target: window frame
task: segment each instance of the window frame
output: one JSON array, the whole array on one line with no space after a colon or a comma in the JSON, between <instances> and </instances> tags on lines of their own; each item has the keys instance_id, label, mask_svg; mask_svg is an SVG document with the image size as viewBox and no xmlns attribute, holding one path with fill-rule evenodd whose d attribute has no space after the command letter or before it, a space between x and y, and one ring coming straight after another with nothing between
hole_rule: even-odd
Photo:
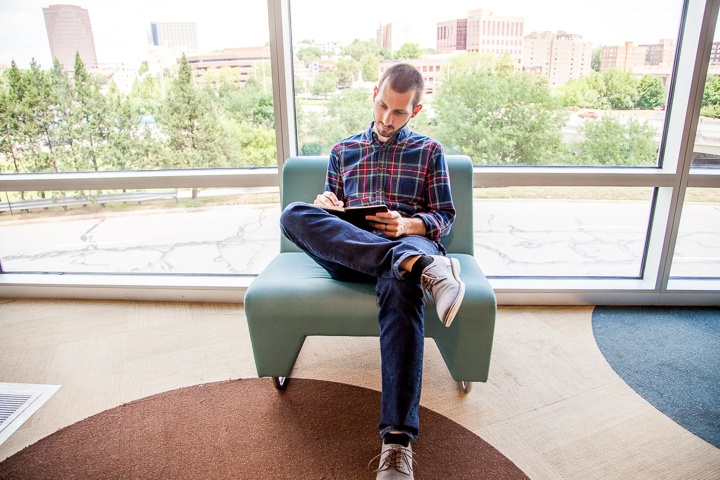
<instances>
[{"instance_id":1,"label":"window frame","mask_svg":"<svg viewBox=\"0 0 720 480\"><path fill-rule=\"evenodd\" d=\"M655 188L653 219L647 235L644 277L635 279L595 278L533 278L491 277L490 282L496 292L499 304L518 305L559 305L631 304L670 305L679 304L720 305L720 279L674 279L669 277L686 188L720 188L720 170L691 169L694 141L720 0L685 0L684 5L662 141L660 166L647 168L577 167L474 167L474 187L528 186L618 186ZM268 0L268 10L278 162L277 168L5 175L0 175L0 191L20 191L169 188L280 187L280 172L285 158L298 154L290 20L290 0ZM255 275L196 275L16 273L4 272L0 274L0 298L56 298L189 301L243 302L243 294Z\"/></svg>"}]
</instances>

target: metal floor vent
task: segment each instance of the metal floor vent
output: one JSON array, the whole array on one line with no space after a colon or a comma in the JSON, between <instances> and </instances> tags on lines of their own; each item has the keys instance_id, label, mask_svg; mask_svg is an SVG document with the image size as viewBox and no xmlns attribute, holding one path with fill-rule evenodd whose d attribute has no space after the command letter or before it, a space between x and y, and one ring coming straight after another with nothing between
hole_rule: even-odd
<instances>
[{"instance_id":1,"label":"metal floor vent","mask_svg":"<svg viewBox=\"0 0 720 480\"><path fill-rule=\"evenodd\" d=\"M22 424L46 402L60 387L59 385L12 384L8 383L0 383L0 445L6 441Z\"/></svg>"}]
</instances>

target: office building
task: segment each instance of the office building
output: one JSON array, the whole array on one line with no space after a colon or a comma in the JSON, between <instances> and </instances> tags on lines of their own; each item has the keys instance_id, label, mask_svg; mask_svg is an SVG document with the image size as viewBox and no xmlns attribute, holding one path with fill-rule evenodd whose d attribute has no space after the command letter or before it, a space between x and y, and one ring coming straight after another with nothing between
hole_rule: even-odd
<instances>
[{"instance_id":1,"label":"office building","mask_svg":"<svg viewBox=\"0 0 720 480\"><path fill-rule=\"evenodd\" d=\"M660 39L659 43L644 45L643 46L647 48L645 63L649 65L671 66L675 55L675 41L671 39Z\"/></svg>"},{"instance_id":2,"label":"office building","mask_svg":"<svg viewBox=\"0 0 720 480\"><path fill-rule=\"evenodd\" d=\"M522 65L523 70L541 76L547 77L551 87L561 85L572 79L576 79L590 74L591 70L592 50L592 42L583 41L581 35L575 35L560 31L556 33L546 31L544 32L533 32L524 38Z\"/></svg>"},{"instance_id":3,"label":"office building","mask_svg":"<svg viewBox=\"0 0 720 480\"><path fill-rule=\"evenodd\" d=\"M511 16L495 16L490 10L482 9L469 11L467 22L467 51L493 54L497 56L508 54L519 64L522 57L524 26L524 18Z\"/></svg>"},{"instance_id":4,"label":"office building","mask_svg":"<svg viewBox=\"0 0 720 480\"><path fill-rule=\"evenodd\" d=\"M720 42L713 42L711 52L710 62L711 64L716 63L720 63Z\"/></svg>"},{"instance_id":5,"label":"office building","mask_svg":"<svg viewBox=\"0 0 720 480\"><path fill-rule=\"evenodd\" d=\"M147 33L148 50L147 51L148 65L151 72L157 73L176 64L178 59L184 54L191 55L198 53L199 46L197 28L195 22L151 22L150 29Z\"/></svg>"},{"instance_id":6,"label":"office building","mask_svg":"<svg viewBox=\"0 0 720 480\"><path fill-rule=\"evenodd\" d=\"M467 24L468 19L456 19L437 23L436 49L438 54L449 53L456 51L463 51L467 50Z\"/></svg>"},{"instance_id":7,"label":"office building","mask_svg":"<svg viewBox=\"0 0 720 480\"><path fill-rule=\"evenodd\" d=\"M426 98L430 97L435 93L436 87L441 75L441 72L445 70L451 55L445 54L438 54L434 55L425 55L420 59L407 59L401 61L407 63L414 66L420 71L423 78L425 87L424 94ZM400 60L384 60L379 62L379 77L381 77L386 70L395 65L401 62Z\"/></svg>"},{"instance_id":8,"label":"office building","mask_svg":"<svg viewBox=\"0 0 720 480\"><path fill-rule=\"evenodd\" d=\"M394 21L388 24L380 26L376 32L376 40L379 47L392 52L399 50L402 45L411 42L409 24L405 22Z\"/></svg>"},{"instance_id":9,"label":"office building","mask_svg":"<svg viewBox=\"0 0 720 480\"><path fill-rule=\"evenodd\" d=\"M625 42L624 46L604 46L602 49L600 73L610 68L617 68L626 71L632 71L634 67L641 67L645 65L647 56L648 46L636 46L631 42Z\"/></svg>"},{"instance_id":10,"label":"office building","mask_svg":"<svg viewBox=\"0 0 720 480\"><path fill-rule=\"evenodd\" d=\"M226 68L232 68L238 73L237 80L238 85L244 84L251 76L257 79L259 74L261 79L265 79L265 74L270 75L270 48L267 46L258 47L225 49L220 52L192 56L188 56L187 60L196 72L205 72Z\"/></svg>"},{"instance_id":11,"label":"office building","mask_svg":"<svg viewBox=\"0 0 720 480\"><path fill-rule=\"evenodd\" d=\"M148 40L151 45L158 47L167 47L173 49L178 49L184 53L190 53L198 51L198 36L196 23L192 22L151 22L151 28Z\"/></svg>"},{"instance_id":12,"label":"office building","mask_svg":"<svg viewBox=\"0 0 720 480\"><path fill-rule=\"evenodd\" d=\"M98 67L98 63L92 29L88 10L75 5L53 5L43 8L43 11L51 54L53 58L57 58L67 71L73 71L76 53L79 54L87 69L94 69Z\"/></svg>"}]
</instances>

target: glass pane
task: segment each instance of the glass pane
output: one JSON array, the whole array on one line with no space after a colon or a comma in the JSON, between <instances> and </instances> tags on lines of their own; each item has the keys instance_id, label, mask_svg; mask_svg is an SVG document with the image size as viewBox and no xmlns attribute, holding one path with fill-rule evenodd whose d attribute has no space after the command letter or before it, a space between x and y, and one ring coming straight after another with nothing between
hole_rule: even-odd
<instances>
[{"instance_id":1,"label":"glass pane","mask_svg":"<svg viewBox=\"0 0 720 480\"><path fill-rule=\"evenodd\" d=\"M86 8L69 5L42 6L39 2L1 2L0 14L0 98L3 133L0 143L0 172L9 173L175 169L276 165L276 154L267 8L266 1L143 2L131 0L122 2L86 2Z\"/></svg>"},{"instance_id":2,"label":"glass pane","mask_svg":"<svg viewBox=\"0 0 720 480\"><path fill-rule=\"evenodd\" d=\"M720 190L708 188L689 188L686 193L676 245L671 270L671 277L720 278Z\"/></svg>"},{"instance_id":3,"label":"glass pane","mask_svg":"<svg viewBox=\"0 0 720 480\"><path fill-rule=\"evenodd\" d=\"M720 278L720 190L711 188L688 188L685 196L670 275L674 278ZM720 168L720 32L716 25L703 96L694 148L694 157L691 169L695 171Z\"/></svg>"},{"instance_id":4,"label":"glass pane","mask_svg":"<svg viewBox=\"0 0 720 480\"><path fill-rule=\"evenodd\" d=\"M469 154L476 165L556 165L655 166L665 117L664 111L683 1L661 0L652 4L652 21L648 21L648 5L641 2L605 2L602 8L588 0L556 0L548 2L484 2L481 10L474 1L451 2L429 12L427 8L410 8L403 2L392 3L368 0L352 12L352 21L328 22L318 29L317 11L330 17L345 18L344 4L325 0L292 1L292 28L295 56L294 68L300 149L304 155L327 154L334 143L367 128L371 120L372 90L381 72L400 60L417 66L426 80L425 108L410 122L411 128L439 139L449 153Z\"/></svg>"},{"instance_id":5,"label":"glass pane","mask_svg":"<svg viewBox=\"0 0 720 480\"><path fill-rule=\"evenodd\" d=\"M652 189L612 187L510 187L475 189L475 256L487 276L549 277L615 277L638 278L641 272L652 201Z\"/></svg>"},{"instance_id":6,"label":"glass pane","mask_svg":"<svg viewBox=\"0 0 720 480\"><path fill-rule=\"evenodd\" d=\"M700 117L695 141L692 168L720 168L720 32L716 27L709 62L707 77L704 88Z\"/></svg>"},{"instance_id":7,"label":"glass pane","mask_svg":"<svg viewBox=\"0 0 720 480\"><path fill-rule=\"evenodd\" d=\"M0 205L0 248L3 270L9 272L142 273L213 274L259 274L279 251L279 213L277 189L255 189L158 190L103 192L44 192L44 198L37 192L24 192L22 201L19 192L10 192L10 205L5 197Z\"/></svg>"}]
</instances>

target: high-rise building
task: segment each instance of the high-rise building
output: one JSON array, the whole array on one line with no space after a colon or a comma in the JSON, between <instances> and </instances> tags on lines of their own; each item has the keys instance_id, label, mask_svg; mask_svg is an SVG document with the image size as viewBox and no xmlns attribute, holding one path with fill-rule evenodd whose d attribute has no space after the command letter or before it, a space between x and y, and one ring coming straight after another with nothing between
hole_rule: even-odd
<instances>
[{"instance_id":1,"label":"high-rise building","mask_svg":"<svg viewBox=\"0 0 720 480\"><path fill-rule=\"evenodd\" d=\"M576 79L590 74L592 57L592 42L582 41L581 35L574 35L561 31L554 33L547 31L543 32L533 32L524 38L522 65L523 70L532 72L533 74L548 77L551 88L560 85L572 79Z\"/></svg>"},{"instance_id":2,"label":"high-rise building","mask_svg":"<svg viewBox=\"0 0 720 480\"><path fill-rule=\"evenodd\" d=\"M602 49L600 73L610 68L618 68L625 71L632 71L633 67L644 66L646 61L648 46L636 46L631 42L625 42L624 46L604 46Z\"/></svg>"},{"instance_id":3,"label":"high-rise building","mask_svg":"<svg viewBox=\"0 0 720 480\"><path fill-rule=\"evenodd\" d=\"M403 44L411 42L410 37L410 28L408 23L404 22L395 21L379 27L376 33L376 37L377 45L381 48L386 49L391 52L394 52L400 49Z\"/></svg>"},{"instance_id":4,"label":"high-rise building","mask_svg":"<svg viewBox=\"0 0 720 480\"><path fill-rule=\"evenodd\" d=\"M647 48L646 57L645 61L647 65L652 65L671 66L674 60L675 52L675 40L671 39L660 39L659 43L655 44L641 45Z\"/></svg>"},{"instance_id":5,"label":"high-rise building","mask_svg":"<svg viewBox=\"0 0 720 480\"><path fill-rule=\"evenodd\" d=\"M407 63L416 67L421 74L424 81L425 88L424 93L425 97L430 97L435 93L436 87L443 71L447 68L448 62L452 54L435 54L433 55L425 55L420 59L390 60L383 60L379 62L378 72L381 77L386 70L399 63Z\"/></svg>"},{"instance_id":6,"label":"high-rise building","mask_svg":"<svg viewBox=\"0 0 720 480\"><path fill-rule=\"evenodd\" d=\"M97 69L98 64L93 35L88 10L72 5L52 5L43 9L47 33L52 57L57 58L66 70L71 71L74 67L76 52L79 54L87 69Z\"/></svg>"},{"instance_id":7,"label":"high-rise building","mask_svg":"<svg viewBox=\"0 0 720 480\"><path fill-rule=\"evenodd\" d=\"M456 19L437 23L436 49L438 54L449 53L456 51L463 51L467 50L467 19Z\"/></svg>"},{"instance_id":8,"label":"high-rise building","mask_svg":"<svg viewBox=\"0 0 720 480\"><path fill-rule=\"evenodd\" d=\"M710 62L711 64L715 64L720 63L720 42L713 42L711 49L711 53Z\"/></svg>"},{"instance_id":9,"label":"high-rise building","mask_svg":"<svg viewBox=\"0 0 720 480\"><path fill-rule=\"evenodd\" d=\"M524 18L509 16L494 16L490 10L483 9L469 11L467 22L467 51L493 54L499 56L507 53L519 64L523 52Z\"/></svg>"},{"instance_id":10,"label":"high-rise building","mask_svg":"<svg viewBox=\"0 0 720 480\"><path fill-rule=\"evenodd\" d=\"M178 49L182 52L187 53L194 53L198 51L198 39L196 23L192 22L151 22L151 28L148 41L151 45L161 47L167 47L171 49Z\"/></svg>"}]
</instances>

